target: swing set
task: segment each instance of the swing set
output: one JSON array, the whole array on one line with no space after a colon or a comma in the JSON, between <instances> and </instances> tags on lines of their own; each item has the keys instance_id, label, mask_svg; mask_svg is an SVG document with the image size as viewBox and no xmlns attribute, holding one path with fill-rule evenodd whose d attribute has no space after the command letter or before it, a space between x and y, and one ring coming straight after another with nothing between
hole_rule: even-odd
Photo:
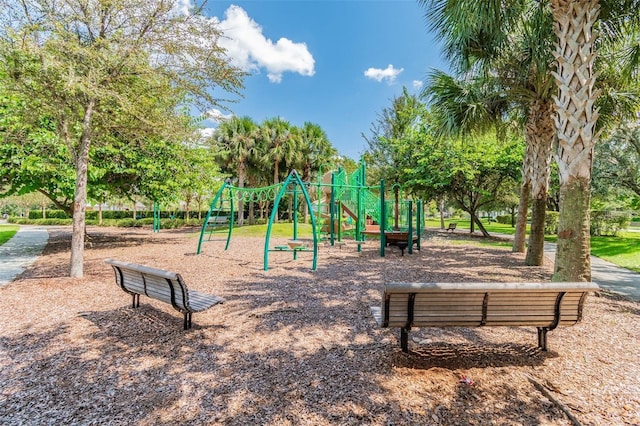
<instances>
[{"instance_id":1,"label":"swing set","mask_svg":"<svg viewBox=\"0 0 640 426\"><path fill-rule=\"evenodd\" d=\"M267 187L257 188L241 188L232 186L229 182L225 182L216 195L203 224L198 245L197 254L201 253L205 235L209 235L208 240L212 240L213 234L224 229L219 225L223 222L227 224L225 250L229 249L233 228L236 204L242 202L264 202L273 201L273 208L269 217L264 246L264 271L268 270L269 252L292 252L294 261L299 252L310 250L298 238L298 203L301 195L309 211L312 211L312 206L306 186L297 172L293 169L284 182ZM293 200L293 238L287 246L276 246L272 249L269 245L273 224L277 219L279 203L285 195L291 195ZM310 214L313 239L313 252L312 271L317 269L318 236L315 217ZM229 218L223 221L220 217Z\"/></svg>"}]
</instances>

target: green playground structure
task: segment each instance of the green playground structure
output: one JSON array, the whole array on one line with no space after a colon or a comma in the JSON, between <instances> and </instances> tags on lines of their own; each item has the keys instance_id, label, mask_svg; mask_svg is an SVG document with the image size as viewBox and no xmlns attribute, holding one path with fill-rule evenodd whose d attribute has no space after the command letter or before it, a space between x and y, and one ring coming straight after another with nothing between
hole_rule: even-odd
<instances>
[{"instance_id":1,"label":"green playground structure","mask_svg":"<svg viewBox=\"0 0 640 426\"><path fill-rule=\"evenodd\" d=\"M401 187L397 184L392 185L393 200L385 200L385 181L381 180L379 185L366 186L366 165L361 161L360 165L353 173L348 174L343 170L331 171L319 178L319 182L310 184L317 187L316 206L315 212L318 224L318 232L333 245L336 241L340 242L345 234L352 232L359 252L367 236L377 236L380 240L380 255L384 257L386 245L397 245L403 252L406 247L411 255L414 244L419 249L424 228L423 201L400 200ZM345 218L353 222L345 224Z\"/></svg>"},{"instance_id":2,"label":"green playground structure","mask_svg":"<svg viewBox=\"0 0 640 426\"><path fill-rule=\"evenodd\" d=\"M380 256L384 258L386 245L394 245L400 248L403 255L406 248L412 255L414 244L420 250L421 238L424 226L422 201L400 200L401 185L392 185L393 199L386 201L385 196L385 183L383 179L377 186L366 186L366 166L363 161L350 176L341 169L323 174L318 173L318 182L303 182L294 169L282 183L262 188L238 188L226 181L215 196L202 226L197 251L200 255L204 241L226 241L225 250L229 249L234 223L238 223L237 205L242 202L274 203L267 226L264 248L264 270L268 270L269 252L291 252L295 261L300 252L312 250L306 244L298 239L298 220L300 200L304 200L311 222L313 237L313 258L312 269L317 270L318 241L325 240L332 246L351 235L360 253L368 238L378 237L380 245ZM290 196L293 204L292 239L288 244L273 247L269 245L272 227L278 218L278 207L284 196ZM224 234L224 238L215 240L214 235ZM315 206L310 199L315 189Z\"/></svg>"},{"instance_id":3,"label":"green playground structure","mask_svg":"<svg viewBox=\"0 0 640 426\"><path fill-rule=\"evenodd\" d=\"M240 202L250 202L273 201L274 207L270 215L266 233L264 249L264 270L268 270L269 252L292 252L294 261L300 251L309 250L304 244L298 240L298 205L300 196L304 197L307 207L311 212L312 206L306 186L294 169L288 176L284 182L267 187L257 188L240 188L232 186L229 182L225 182L216 195L205 218L202 228L198 245L197 254L201 253L205 235L209 236L209 242L215 233L226 232L226 240L225 251L229 247L236 215L235 206ZM277 246L273 249L269 247L272 225L277 220L278 206L284 195L291 195L293 200L293 238L288 246ZM318 246L315 217L310 214L313 234L313 258L312 271L317 269L317 254Z\"/></svg>"}]
</instances>

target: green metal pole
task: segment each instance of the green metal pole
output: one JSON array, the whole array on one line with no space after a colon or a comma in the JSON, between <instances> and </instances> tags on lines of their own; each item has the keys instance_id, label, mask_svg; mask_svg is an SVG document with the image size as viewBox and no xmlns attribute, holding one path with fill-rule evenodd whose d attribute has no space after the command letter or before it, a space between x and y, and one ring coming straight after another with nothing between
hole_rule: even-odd
<instances>
[{"instance_id":1,"label":"green metal pole","mask_svg":"<svg viewBox=\"0 0 640 426\"><path fill-rule=\"evenodd\" d=\"M321 217L321 205L322 185L321 187L322 181L322 165L320 165L318 171L318 177L317 198L317 221L320 221ZM312 211L312 209L309 210Z\"/></svg>"},{"instance_id":2,"label":"green metal pole","mask_svg":"<svg viewBox=\"0 0 640 426\"><path fill-rule=\"evenodd\" d=\"M157 225L156 221L157 211L157 204L155 201L153 204L153 233L157 232Z\"/></svg>"},{"instance_id":3,"label":"green metal pole","mask_svg":"<svg viewBox=\"0 0 640 426\"><path fill-rule=\"evenodd\" d=\"M219 190L211 203L210 208L204 220L202 227L197 250L197 254L201 253L202 244L205 233L208 226L209 220L217 202L218 202L228 184L226 181Z\"/></svg>"},{"instance_id":4,"label":"green metal pole","mask_svg":"<svg viewBox=\"0 0 640 426\"><path fill-rule=\"evenodd\" d=\"M362 199L361 188L357 188L357 213L356 224L355 235L356 241L362 241L361 229L362 225ZM361 253L362 247L361 249L361 244L357 244L357 251Z\"/></svg>"},{"instance_id":5,"label":"green metal pole","mask_svg":"<svg viewBox=\"0 0 640 426\"><path fill-rule=\"evenodd\" d=\"M416 220L417 228L417 249L420 250L421 248L421 239L423 231L423 221L424 215L423 208L423 204L422 200L418 200L417 203L417 216Z\"/></svg>"},{"instance_id":6,"label":"green metal pole","mask_svg":"<svg viewBox=\"0 0 640 426\"><path fill-rule=\"evenodd\" d=\"M412 216L413 212L412 211L413 205L412 201L408 201L408 253L411 254L413 253L412 246L413 248L413 227L412 220L413 220Z\"/></svg>"},{"instance_id":7,"label":"green metal pole","mask_svg":"<svg viewBox=\"0 0 640 426\"><path fill-rule=\"evenodd\" d=\"M386 237L385 233L386 223L385 198L385 184L384 179L381 179L380 184L380 222L379 226L380 230L380 256L384 257L385 255Z\"/></svg>"},{"instance_id":8,"label":"green metal pole","mask_svg":"<svg viewBox=\"0 0 640 426\"><path fill-rule=\"evenodd\" d=\"M311 219L312 221L312 226L314 250L312 268L315 271L317 267L318 240L316 230L316 222L312 215ZM301 180L298 174L296 172L295 177L300 186L303 196L306 202L309 209L311 209L311 201L307 191L304 184Z\"/></svg>"},{"instance_id":9,"label":"green metal pole","mask_svg":"<svg viewBox=\"0 0 640 426\"><path fill-rule=\"evenodd\" d=\"M335 208L335 173L332 173L331 180L331 193L330 216L330 222L329 226L330 234L330 240L331 246L334 246L335 238L334 228Z\"/></svg>"},{"instance_id":10,"label":"green metal pole","mask_svg":"<svg viewBox=\"0 0 640 426\"><path fill-rule=\"evenodd\" d=\"M338 200L337 204L338 206L337 223L338 221L337 231L338 237L338 241L342 241L342 224L343 210L342 201Z\"/></svg>"},{"instance_id":11,"label":"green metal pole","mask_svg":"<svg viewBox=\"0 0 640 426\"><path fill-rule=\"evenodd\" d=\"M230 206L229 227L226 244L225 247L225 251L227 250L229 246L233 228L234 218L234 201L233 203L234 194L233 189L229 186L228 193L229 191Z\"/></svg>"},{"instance_id":12,"label":"green metal pole","mask_svg":"<svg viewBox=\"0 0 640 426\"><path fill-rule=\"evenodd\" d=\"M298 202L297 183L294 184L293 197L293 240L297 240L298 222ZM297 252L295 249L293 255L294 260L298 259L297 258Z\"/></svg>"},{"instance_id":13,"label":"green metal pole","mask_svg":"<svg viewBox=\"0 0 640 426\"><path fill-rule=\"evenodd\" d=\"M267 228L265 240L264 253L264 270L267 271L268 269L268 255L269 249L268 249L271 231L272 226L277 216L278 210L277 206L278 206L282 198L283 193L291 177L289 176L278 193L274 201L274 207L271 213Z\"/></svg>"}]
</instances>

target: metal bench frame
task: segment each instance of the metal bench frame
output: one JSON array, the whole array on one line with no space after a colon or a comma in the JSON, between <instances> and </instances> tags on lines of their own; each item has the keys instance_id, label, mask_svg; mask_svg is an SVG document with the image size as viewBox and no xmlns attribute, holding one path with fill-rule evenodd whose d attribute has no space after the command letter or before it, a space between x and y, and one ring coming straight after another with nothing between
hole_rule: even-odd
<instances>
[{"instance_id":1,"label":"metal bench frame","mask_svg":"<svg viewBox=\"0 0 640 426\"><path fill-rule=\"evenodd\" d=\"M192 313L201 312L225 301L223 298L188 289L180 274L137 264L124 262L106 258L105 263L109 264L114 268L116 282L124 291L132 295L132 309L140 306L140 295L143 294L149 297L172 305L172 307L184 315L184 330L190 329L192 325ZM138 279L134 283L130 276L134 276ZM169 296L164 297L159 295Z\"/></svg>"}]
</instances>

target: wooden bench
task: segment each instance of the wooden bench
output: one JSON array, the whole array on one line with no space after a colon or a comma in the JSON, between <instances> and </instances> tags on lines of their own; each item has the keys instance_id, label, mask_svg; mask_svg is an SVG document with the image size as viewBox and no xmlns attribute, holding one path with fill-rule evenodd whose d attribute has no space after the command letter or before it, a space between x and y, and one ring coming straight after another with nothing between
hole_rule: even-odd
<instances>
[{"instance_id":1,"label":"wooden bench","mask_svg":"<svg viewBox=\"0 0 640 426\"><path fill-rule=\"evenodd\" d=\"M400 342L403 351L408 353L408 333L412 327L469 327L492 326L533 326L538 328L538 347L547 351L547 332L557 327L574 325L581 320L584 303L588 293L599 289L598 284L585 282L571 283L555 283L391 283L386 285L382 297L382 307L371 307L372 314L380 327L401 327Z\"/></svg>"},{"instance_id":2,"label":"wooden bench","mask_svg":"<svg viewBox=\"0 0 640 426\"><path fill-rule=\"evenodd\" d=\"M456 229L457 225L457 223L449 223L447 230L446 228L447 233L448 231L452 231L452 232Z\"/></svg>"},{"instance_id":3,"label":"wooden bench","mask_svg":"<svg viewBox=\"0 0 640 426\"><path fill-rule=\"evenodd\" d=\"M106 258L105 262L113 267L117 284L126 292L133 296L132 308L139 307L140 295L144 294L149 297L172 305L174 309L184 314L184 330L190 329L192 324L192 313L207 310L217 304L225 302L223 298L188 289L180 274L137 264L124 262Z\"/></svg>"}]
</instances>

